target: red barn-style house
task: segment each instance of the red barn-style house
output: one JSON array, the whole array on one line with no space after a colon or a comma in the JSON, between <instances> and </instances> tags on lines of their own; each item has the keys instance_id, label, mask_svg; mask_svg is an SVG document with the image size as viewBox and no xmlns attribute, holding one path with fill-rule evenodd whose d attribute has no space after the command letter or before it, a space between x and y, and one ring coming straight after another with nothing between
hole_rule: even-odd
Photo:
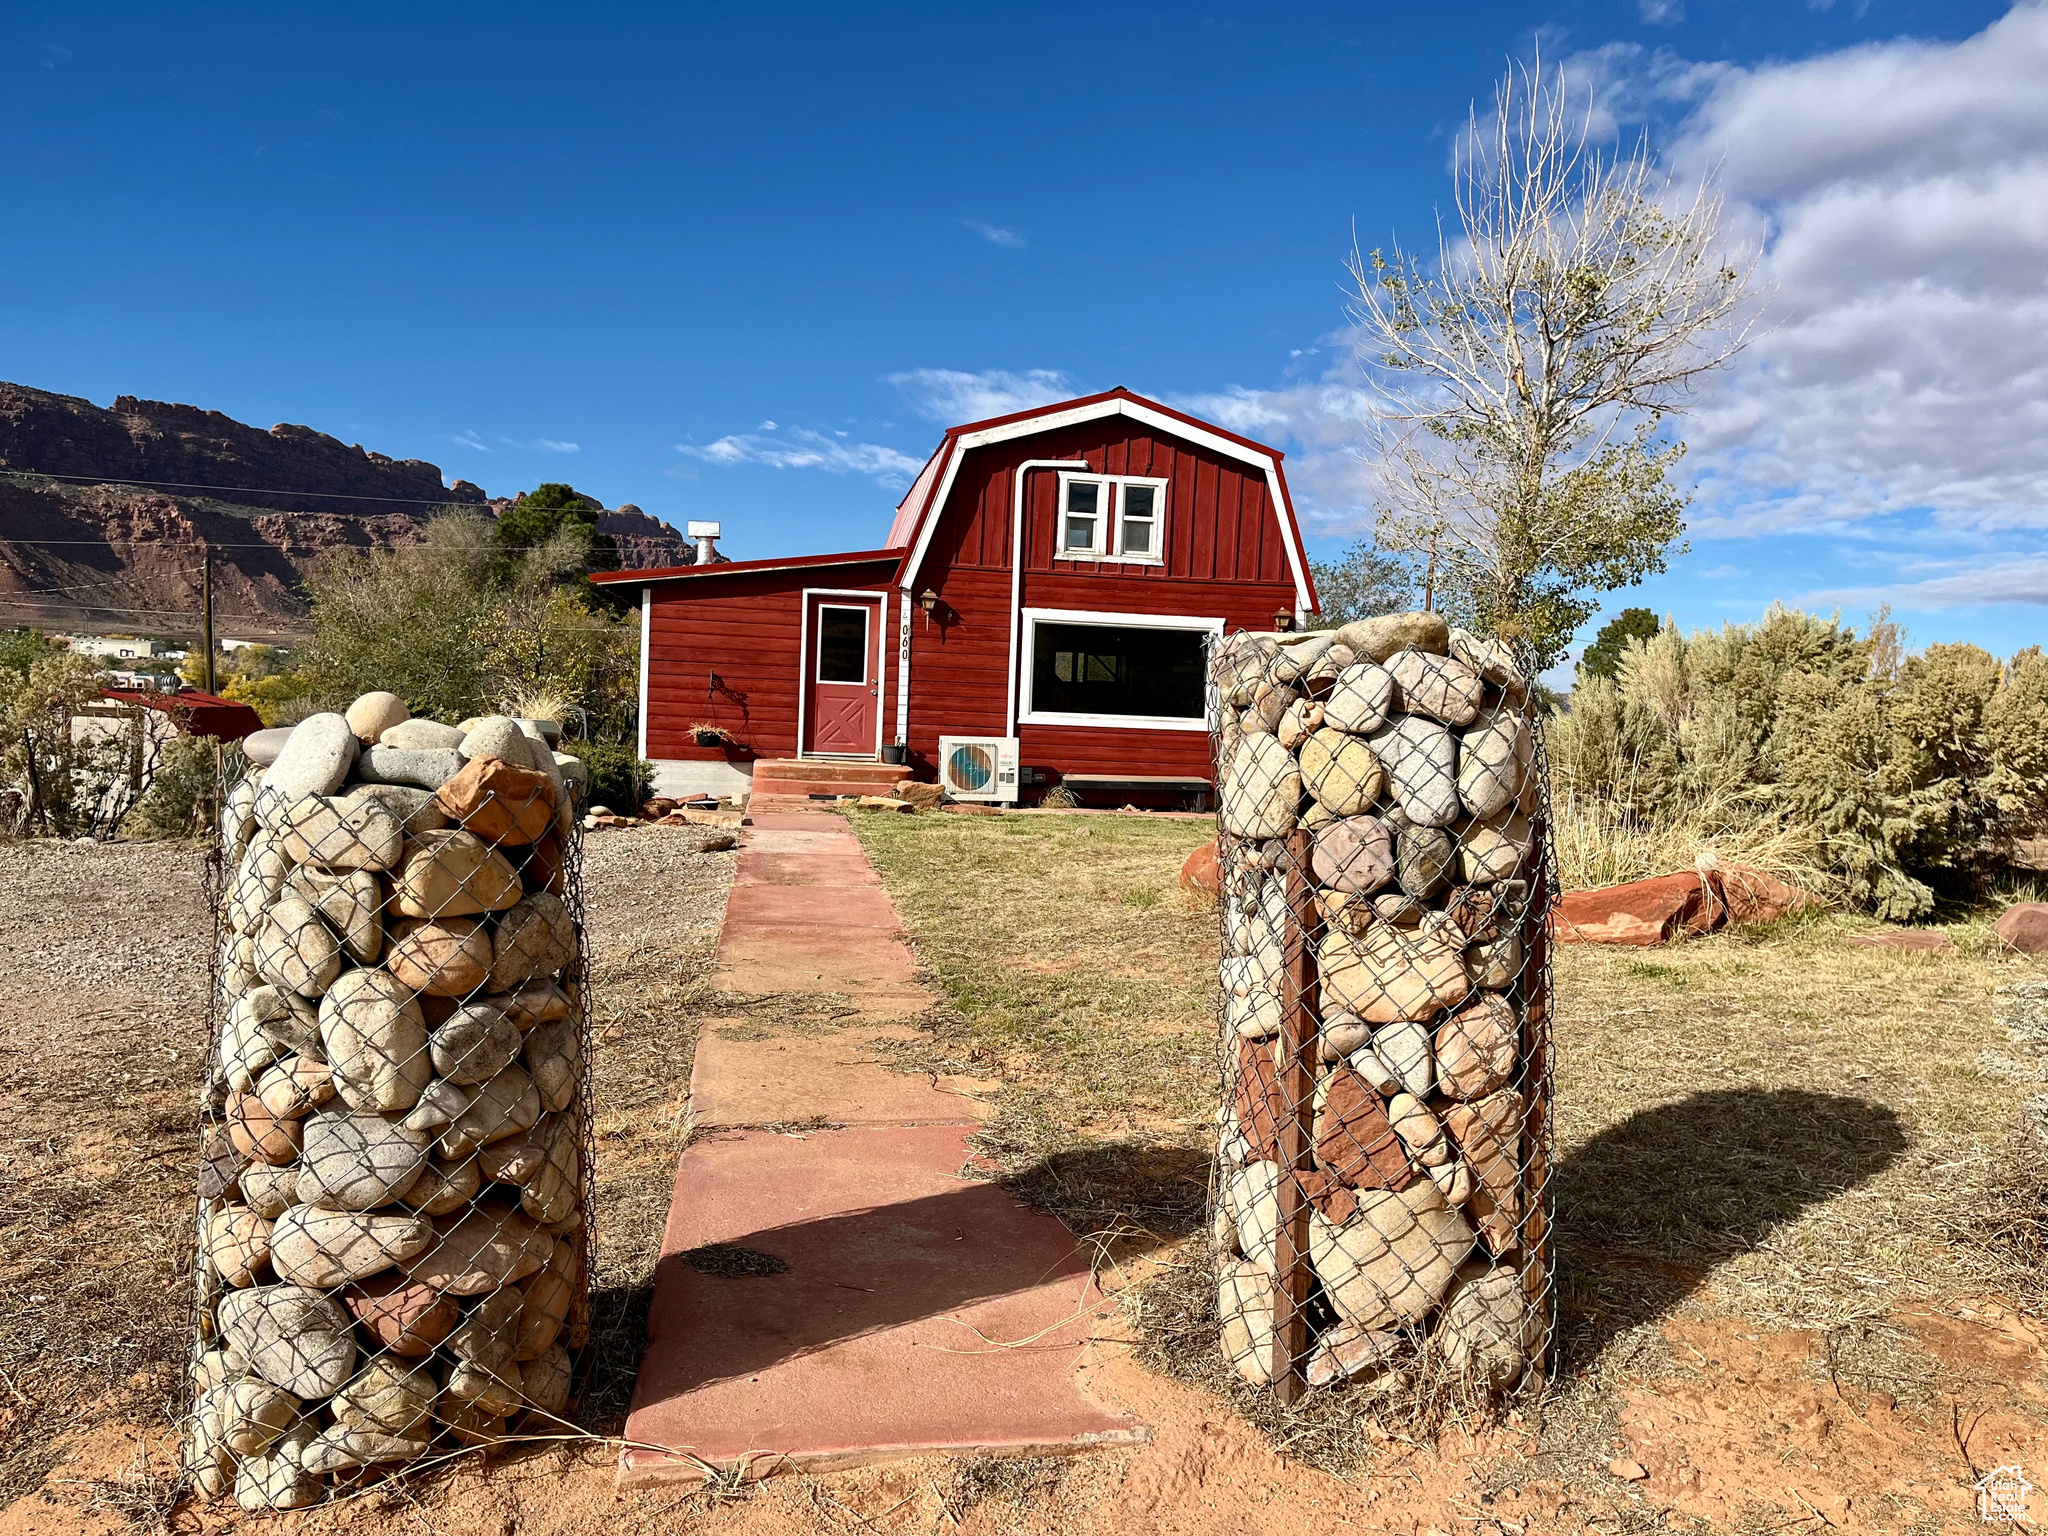
<instances>
[{"instance_id":1,"label":"red barn-style house","mask_svg":"<svg viewBox=\"0 0 2048 1536\"><path fill-rule=\"evenodd\" d=\"M900 777L936 778L964 796L1031 802L1062 782L1085 803L1201 804L1210 778L1204 648L1217 634L1298 625L1317 603L1278 451L1122 389L949 429L902 501L881 549L606 573L594 581L641 587L640 753L655 762L661 793L811 793L882 789Z\"/></svg>"}]
</instances>

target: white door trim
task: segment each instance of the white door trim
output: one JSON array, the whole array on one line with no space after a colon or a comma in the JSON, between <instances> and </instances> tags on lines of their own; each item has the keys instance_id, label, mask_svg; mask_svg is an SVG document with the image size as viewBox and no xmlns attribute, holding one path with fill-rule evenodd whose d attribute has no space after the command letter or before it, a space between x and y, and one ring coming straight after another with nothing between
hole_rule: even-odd
<instances>
[{"instance_id":1,"label":"white door trim","mask_svg":"<svg viewBox=\"0 0 2048 1536\"><path fill-rule=\"evenodd\" d=\"M874 606L870 632L870 650L875 670L875 743L872 754L878 761L882 744L887 651L880 643L883 623L886 618L887 592L861 589L803 588L801 594L798 670L798 703L795 754L798 758L861 758L860 753L815 753L807 750L805 740L808 695L814 666L809 652L808 621L814 598L853 598ZM839 604L820 604L824 606L852 606Z\"/></svg>"}]
</instances>

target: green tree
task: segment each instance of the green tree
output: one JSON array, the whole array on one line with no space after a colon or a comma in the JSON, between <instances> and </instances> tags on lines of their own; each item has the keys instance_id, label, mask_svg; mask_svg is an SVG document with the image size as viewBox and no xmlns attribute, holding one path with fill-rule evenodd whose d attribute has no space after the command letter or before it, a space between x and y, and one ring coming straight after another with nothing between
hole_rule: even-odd
<instances>
[{"instance_id":1,"label":"green tree","mask_svg":"<svg viewBox=\"0 0 2048 1536\"><path fill-rule=\"evenodd\" d=\"M1591 144L1594 105L1540 67L1504 79L1488 127L1474 119L1454 162L1457 219L1428 263L1401 249L1352 255L1351 312L1368 383L1375 389L1372 458L1380 481L1378 546L1431 567L1448 615L1512 645L1534 671L1552 666L1605 594L1660 570L1681 533L1687 496L1670 478L1685 448L1663 431L1694 378L1729 361L1746 341L1750 260L1732 261L1719 250L1720 201L1704 185L1689 197L1673 195L1645 144L1610 157Z\"/></svg>"},{"instance_id":2,"label":"green tree","mask_svg":"<svg viewBox=\"0 0 2048 1536\"><path fill-rule=\"evenodd\" d=\"M1382 552L1370 541L1361 540L1351 545L1337 561L1310 563L1321 608L1314 621L1315 628L1334 628L1361 618L1408 610L1416 600L1414 574L1405 561Z\"/></svg>"},{"instance_id":3,"label":"green tree","mask_svg":"<svg viewBox=\"0 0 2048 1536\"><path fill-rule=\"evenodd\" d=\"M1654 611L1641 607L1628 607L1601 628L1594 641L1583 653L1579 665L1587 674L1612 680L1618 675L1618 668L1628 640L1632 638L1647 641L1658 632L1660 625Z\"/></svg>"},{"instance_id":4,"label":"green tree","mask_svg":"<svg viewBox=\"0 0 2048 1536\"><path fill-rule=\"evenodd\" d=\"M565 539L580 541L581 553L577 562L585 572L619 570L620 559L615 539L597 529L596 523L603 506L564 483L546 482L518 498L497 520L496 533L508 569L522 553L538 550Z\"/></svg>"}]
</instances>

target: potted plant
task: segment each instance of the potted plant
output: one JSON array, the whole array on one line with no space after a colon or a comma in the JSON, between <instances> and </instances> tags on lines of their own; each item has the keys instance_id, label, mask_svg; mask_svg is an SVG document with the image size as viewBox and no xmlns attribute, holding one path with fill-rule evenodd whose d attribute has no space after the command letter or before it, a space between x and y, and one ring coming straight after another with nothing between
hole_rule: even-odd
<instances>
[{"instance_id":1,"label":"potted plant","mask_svg":"<svg viewBox=\"0 0 2048 1536\"><path fill-rule=\"evenodd\" d=\"M907 761L907 748L905 744L897 743L884 744L881 750L881 759L884 764L901 766Z\"/></svg>"},{"instance_id":2,"label":"potted plant","mask_svg":"<svg viewBox=\"0 0 2048 1536\"><path fill-rule=\"evenodd\" d=\"M728 747L736 744L735 738L723 727L712 723L702 722L695 722L689 727L695 743L702 747Z\"/></svg>"}]
</instances>

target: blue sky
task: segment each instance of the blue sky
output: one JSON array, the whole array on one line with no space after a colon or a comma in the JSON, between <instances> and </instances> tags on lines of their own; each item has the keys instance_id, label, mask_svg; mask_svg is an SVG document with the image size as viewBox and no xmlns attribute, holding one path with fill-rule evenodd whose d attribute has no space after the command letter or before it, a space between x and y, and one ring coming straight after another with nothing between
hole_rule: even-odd
<instances>
[{"instance_id":1,"label":"blue sky","mask_svg":"<svg viewBox=\"0 0 2048 1536\"><path fill-rule=\"evenodd\" d=\"M1969 637L2004 653L2041 637L2048 562L2048 12L2035 3L1588 1L1536 6L1055 7L9 6L0 21L8 125L0 133L0 377L109 402L118 392L202 404L252 422L297 421L507 493L552 478L671 519L719 517L735 557L877 544L905 475L951 419L1118 384L1196 407L1284 447L1317 553L1333 553L1366 525L1340 282L1350 240L1428 242L1449 191L1447 148L1471 103L1538 43L1586 84L1620 131L1646 124L1678 172L1719 167L1736 227L1764 240L1775 330L1700 398L1687 468L1701 483L1690 555L1613 606L1643 601L1688 625L1754 618L1773 597L1861 612L1889 599L1917 641Z\"/></svg>"}]
</instances>

